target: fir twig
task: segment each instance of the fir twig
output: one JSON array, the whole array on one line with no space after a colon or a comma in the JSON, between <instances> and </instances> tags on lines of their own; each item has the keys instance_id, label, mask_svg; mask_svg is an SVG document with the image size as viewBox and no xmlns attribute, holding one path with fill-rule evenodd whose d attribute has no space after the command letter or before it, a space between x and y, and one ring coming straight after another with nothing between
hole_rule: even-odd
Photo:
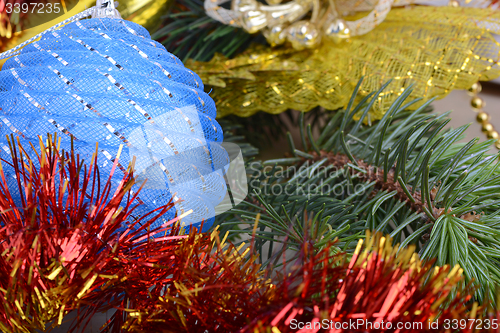
<instances>
[{"instance_id":1,"label":"fir twig","mask_svg":"<svg viewBox=\"0 0 500 333\"><path fill-rule=\"evenodd\" d=\"M396 241L415 245L424 259L436 258L439 264L461 265L467 280L478 284L477 300L494 299L495 289L500 282L500 206L500 167L497 156L486 155L493 141L458 143L467 127L443 130L449 121L448 114L437 115L430 112L428 101L414 111L405 110L416 101L406 101L410 90L406 90L391 106L381 121L372 126L366 126L361 122L381 91L331 118L316 140L312 140L310 131L302 131L302 140L308 148L302 151L291 141L293 157L262 162L253 162L248 165L250 189L260 196L252 195L237 208L246 212L244 217L229 213L219 217L220 224L230 231L233 225L241 225L241 232L249 232L257 213L255 206L263 207L256 235L262 239L257 246L264 246L286 238L290 250L307 233L313 244L320 244L334 232L339 239L338 246L349 251L354 250L352 241L363 234L366 229L377 230L394 237ZM319 223L320 232L309 233L317 227L302 228L317 214L315 225ZM361 121L355 121L356 116L361 116ZM290 217L278 222L284 216Z\"/></svg>"},{"instance_id":2,"label":"fir twig","mask_svg":"<svg viewBox=\"0 0 500 333\"><path fill-rule=\"evenodd\" d=\"M207 15L204 9L203 0L175 0L165 18L164 26L152 34L152 38L162 43L167 49L184 61L189 58L201 61L208 61L213 57L215 53L221 53L227 57L231 57L244 50L248 47L250 43L262 38L258 35L251 35L242 29L225 25L213 19Z\"/></svg>"}]
</instances>

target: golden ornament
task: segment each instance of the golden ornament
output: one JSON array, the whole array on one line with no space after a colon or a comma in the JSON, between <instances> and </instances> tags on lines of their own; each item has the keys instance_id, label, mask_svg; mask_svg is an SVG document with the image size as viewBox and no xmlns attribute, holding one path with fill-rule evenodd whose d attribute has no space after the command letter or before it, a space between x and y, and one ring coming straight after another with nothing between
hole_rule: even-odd
<instances>
[{"instance_id":1,"label":"golden ornament","mask_svg":"<svg viewBox=\"0 0 500 333\"><path fill-rule=\"evenodd\" d=\"M460 2L456 0L451 0L448 2L448 6L453 7L460 7Z\"/></svg>"},{"instance_id":2,"label":"golden ornament","mask_svg":"<svg viewBox=\"0 0 500 333\"><path fill-rule=\"evenodd\" d=\"M482 87L480 83L481 82L475 82L468 90L469 94L473 96L478 94L482 91Z\"/></svg>"},{"instance_id":3,"label":"golden ornament","mask_svg":"<svg viewBox=\"0 0 500 333\"><path fill-rule=\"evenodd\" d=\"M487 134L487 138L490 139L497 139L499 138L499 134L498 132L493 130L493 131L488 132Z\"/></svg>"},{"instance_id":4,"label":"golden ornament","mask_svg":"<svg viewBox=\"0 0 500 333\"><path fill-rule=\"evenodd\" d=\"M347 42L336 44L326 38L317 48L297 51L290 47L271 48L256 44L232 59L217 55L209 62L186 61L186 66L198 73L209 88L213 88L211 96L216 102L219 116L234 114L241 116L249 116L259 111L263 111L275 114L291 109L307 111L319 105L331 111L346 106L357 82L364 77L358 100L378 89L386 82L392 79L391 83L379 97L369 115L369 120L380 119L386 110L403 91L414 83L410 98L423 98L420 102L414 104L409 107L415 109L432 97L442 98L454 89L468 89L480 79L486 81L500 76L500 47L491 34L500 33L500 11L468 7L466 12L462 8L419 6L406 8L392 9L383 23L366 35L348 38Z\"/></svg>"},{"instance_id":5,"label":"golden ornament","mask_svg":"<svg viewBox=\"0 0 500 333\"><path fill-rule=\"evenodd\" d=\"M492 124L490 123L486 123L482 125L482 131L486 133L490 133L490 132L494 131L494 128Z\"/></svg>"},{"instance_id":6,"label":"golden ornament","mask_svg":"<svg viewBox=\"0 0 500 333\"><path fill-rule=\"evenodd\" d=\"M485 105L484 101L479 97L476 96L472 98L471 102L471 106L476 109L482 109Z\"/></svg>"},{"instance_id":7,"label":"golden ornament","mask_svg":"<svg viewBox=\"0 0 500 333\"><path fill-rule=\"evenodd\" d=\"M470 95L472 95L471 105L472 105L475 112L479 111L476 117L477 122L481 125L482 131L486 133L487 137L491 139L491 138L498 139L498 132L494 128L494 127L490 122L490 115L482 110L485 104L482 99L478 97L478 95L482 88L481 84L479 82L475 82L468 90ZM494 146L500 149L500 141L497 141Z\"/></svg>"},{"instance_id":8,"label":"golden ornament","mask_svg":"<svg viewBox=\"0 0 500 333\"><path fill-rule=\"evenodd\" d=\"M479 123L483 123L488 122L490 118L488 114L484 112L479 112L477 115L476 119Z\"/></svg>"}]
</instances>

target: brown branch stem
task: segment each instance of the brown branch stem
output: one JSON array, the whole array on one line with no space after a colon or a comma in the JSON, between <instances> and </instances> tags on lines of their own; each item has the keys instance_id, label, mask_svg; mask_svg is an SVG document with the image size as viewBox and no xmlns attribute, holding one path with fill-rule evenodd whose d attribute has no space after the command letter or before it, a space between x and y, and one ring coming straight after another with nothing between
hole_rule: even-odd
<instances>
[{"instance_id":1,"label":"brown branch stem","mask_svg":"<svg viewBox=\"0 0 500 333\"><path fill-rule=\"evenodd\" d=\"M395 178L395 171L393 166L387 174L387 181L384 181L384 173L383 169L376 168L361 160L356 160L356 162L360 168L366 170L367 173L360 172L350 167L348 167L352 175L356 175L356 177L362 181L369 182L375 182L375 190L391 192L396 191L395 197L401 202L405 202L410 209L417 213L422 213L425 202L420 191L416 190L412 195L414 202L409 198L399 182ZM326 158L328 160L328 164L340 169L345 168L351 161L347 155L321 150L319 154L314 151L308 153L314 157L312 161L317 162ZM442 209L434 208L433 214L435 218L442 214ZM408 193L412 193L412 188L407 186ZM434 201L434 196L431 192L431 201Z\"/></svg>"}]
</instances>

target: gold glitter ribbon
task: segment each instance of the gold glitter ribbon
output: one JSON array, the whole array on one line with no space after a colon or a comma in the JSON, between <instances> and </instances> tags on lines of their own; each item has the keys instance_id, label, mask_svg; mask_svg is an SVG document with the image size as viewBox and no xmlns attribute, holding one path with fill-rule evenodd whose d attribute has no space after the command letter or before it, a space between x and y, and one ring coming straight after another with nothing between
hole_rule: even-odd
<instances>
[{"instance_id":1,"label":"gold glitter ribbon","mask_svg":"<svg viewBox=\"0 0 500 333\"><path fill-rule=\"evenodd\" d=\"M393 79L386 91L382 93L370 114L369 121L381 118L387 108L402 92L413 84L412 97L423 99L410 107L416 108L432 97L442 98L454 89L466 89L479 80L490 80L500 75L498 63L500 48L491 33L500 33L500 12L489 9L417 6L408 8L392 9L383 23L366 35L351 38L340 44L325 41L318 48L296 51L292 47L272 48L261 45L251 46L248 50L231 60L217 54L210 62L187 61L186 66L198 73L207 86L213 88L211 96L217 104L219 117L234 114L241 116L249 116L259 111L277 114L289 109L307 111L317 106L332 110L345 107L359 79L364 77L359 98L379 89L388 80Z\"/></svg>"}]
</instances>

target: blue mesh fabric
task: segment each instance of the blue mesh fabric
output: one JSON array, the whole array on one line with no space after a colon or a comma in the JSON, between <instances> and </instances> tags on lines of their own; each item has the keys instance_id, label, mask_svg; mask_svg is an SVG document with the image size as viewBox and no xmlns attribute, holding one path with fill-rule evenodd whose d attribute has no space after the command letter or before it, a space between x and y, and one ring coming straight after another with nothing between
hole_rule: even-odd
<instances>
[{"instance_id":1,"label":"blue mesh fabric","mask_svg":"<svg viewBox=\"0 0 500 333\"><path fill-rule=\"evenodd\" d=\"M75 140L75 150L88 162L95 150L95 143L99 143L98 163L102 177L107 178L121 144L124 148L113 182L117 185L132 158L136 158L135 168L139 181L147 181L138 197L142 204L139 214L166 204L172 197L183 200L164 218L169 219L177 214L194 211L182 220L188 225L205 220L205 230L213 220L214 208L225 196L224 168L229 164L228 155L222 147L223 131L215 120L216 112L214 101L203 91L203 84L197 74L186 68L178 58L166 51L162 45L152 40L148 32L140 26L126 20L101 18L76 21L44 35L42 39L26 46L19 55L8 60L0 73L0 156L6 159L7 149L5 136L14 133L28 148L27 141L38 142L38 136L56 132L62 137L61 148L69 151L71 135ZM5 166L7 177L14 183L11 170Z\"/></svg>"}]
</instances>

